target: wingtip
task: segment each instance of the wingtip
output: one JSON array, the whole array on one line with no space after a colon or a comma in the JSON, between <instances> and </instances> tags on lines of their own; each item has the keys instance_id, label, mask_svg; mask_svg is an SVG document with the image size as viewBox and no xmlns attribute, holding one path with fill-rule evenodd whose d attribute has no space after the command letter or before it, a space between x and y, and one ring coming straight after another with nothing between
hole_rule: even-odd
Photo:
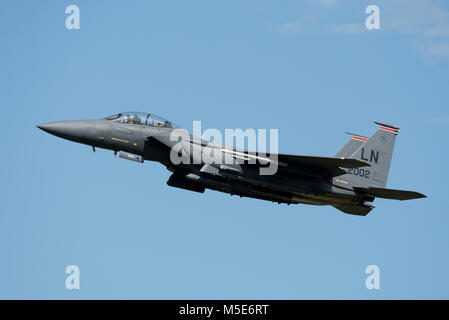
<instances>
[{"instance_id":1,"label":"wingtip","mask_svg":"<svg viewBox=\"0 0 449 320\"><path fill-rule=\"evenodd\" d=\"M344 160L349 163L350 162L354 164L355 165L357 165L353 167L355 168L356 167L371 166L372 165L364 161L357 159L341 157L340 159Z\"/></svg>"},{"instance_id":2,"label":"wingtip","mask_svg":"<svg viewBox=\"0 0 449 320\"><path fill-rule=\"evenodd\" d=\"M418 193L420 199L421 198L427 198L427 195L420 193Z\"/></svg>"},{"instance_id":3,"label":"wingtip","mask_svg":"<svg viewBox=\"0 0 449 320\"><path fill-rule=\"evenodd\" d=\"M357 159L353 159L351 160L356 160L360 165L360 167L367 166L369 166L370 168L371 164L370 163Z\"/></svg>"}]
</instances>

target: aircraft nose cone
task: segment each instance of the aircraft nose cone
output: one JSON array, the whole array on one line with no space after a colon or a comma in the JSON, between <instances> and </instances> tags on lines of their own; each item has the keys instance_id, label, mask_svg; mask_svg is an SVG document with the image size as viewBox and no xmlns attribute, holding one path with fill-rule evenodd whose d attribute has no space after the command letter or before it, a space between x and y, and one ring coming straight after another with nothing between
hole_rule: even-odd
<instances>
[{"instance_id":1,"label":"aircraft nose cone","mask_svg":"<svg viewBox=\"0 0 449 320\"><path fill-rule=\"evenodd\" d=\"M66 139L70 140L79 141L84 138L85 129L85 125L80 121L59 121L57 122L52 122L38 125L37 127L42 130L53 135Z\"/></svg>"},{"instance_id":2,"label":"aircraft nose cone","mask_svg":"<svg viewBox=\"0 0 449 320\"><path fill-rule=\"evenodd\" d=\"M56 127L54 125L54 123L47 123L43 124L37 125L37 129L38 128L46 132L51 133L52 129L52 128Z\"/></svg>"}]
</instances>

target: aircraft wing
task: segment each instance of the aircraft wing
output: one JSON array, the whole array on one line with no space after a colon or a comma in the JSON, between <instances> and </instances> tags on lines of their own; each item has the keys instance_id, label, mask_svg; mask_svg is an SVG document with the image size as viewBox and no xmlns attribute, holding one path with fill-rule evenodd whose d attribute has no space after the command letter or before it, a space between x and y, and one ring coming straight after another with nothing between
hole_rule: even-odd
<instances>
[{"instance_id":1,"label":"aircraft wing","mask_svg":"<svg viewBox=\"0 0 449 320\"><path fill-rule=\"evenodd\" d=\"M371 164L356 159L352 159L328 157L309 156L286 154L277 154L277 160L276 159L276 154L271 154L270 157L263 157L253 152L249 152L242 150L228 148L218 145L211 144L206 142L207 145L213 148L220 149L221 152L229 154L236 159L245 160L257 160L262 165L266 165L270 162L275 162L278 166L278 170L285 173L299 175L316 178L327 178L342 175L348 173L341 168L353 168L369 166ZM150 138L149 140L158 140L155 138ZM192 143L198 143L194 141L189 141Z\"/></svg>"},{"instance_id":2,"label":"aircraft wing","mask_svg":"<svg viewBox=\"0 0 449 320\"><path fill-rule=\"evenodd\" d=\"M355 159L336 158L328 157L306 156L301 155L279 154L277 159L281 163L285 163L286 167L280 167L284 171L320 178L325 177L335 177L346 173L347 172L341 168L355 168L369 166L371 164Z\"/></svg>"},{"instance_id":3,"label":"aircraft wing","mask_svg":"<svg viewBox=\"0 0 449 320\"><path fill-rule=\"evenodd\" d=\"M260 163L265 164L271 162L276 162L279 170L289 173L318 178L325 178L337 176L348 173L341 168L353 168L369 166L371 164L355 159L309 156L285 154L277 154L277 159L273 154L269 157L263 157L251 152L247 152L228 149L221 149L223 152L231 154L235 159L252 160L258 160Z\"/></svg>"}]
</instances>

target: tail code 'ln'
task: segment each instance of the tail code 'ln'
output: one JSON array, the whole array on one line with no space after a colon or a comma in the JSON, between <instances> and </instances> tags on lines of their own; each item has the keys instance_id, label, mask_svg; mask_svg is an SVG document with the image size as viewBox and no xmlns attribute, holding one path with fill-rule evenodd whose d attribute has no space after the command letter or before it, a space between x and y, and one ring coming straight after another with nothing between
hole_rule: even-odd
<instances>
[{"instance_id":1,"label":"tail code 'ln'","mask_svg":"<svg viewBox=\"0 0 449 320\"><path fill-rule=\"evenodd\" d=\"M399 132L399 128L398 127L378 122L374 122L380 126L374 135L361 145L358 148L349 158L363 160L364 161L370 164L370 167L349 169L347 174L343 176L351 185L359 187L379 187L384 188L386 185L394 147L396 137Z\"/></svg>"}]
</instances>

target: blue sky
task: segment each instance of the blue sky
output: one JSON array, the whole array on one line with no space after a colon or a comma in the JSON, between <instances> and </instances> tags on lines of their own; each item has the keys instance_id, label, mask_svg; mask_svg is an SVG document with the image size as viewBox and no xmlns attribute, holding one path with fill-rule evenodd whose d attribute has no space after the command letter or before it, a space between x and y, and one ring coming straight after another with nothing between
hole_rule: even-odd
<instances>
[{"instance_id":1,"label":"blue sky","mask_svg":"<svg viewBox=\"0 0 449 320\"><path fill-rule=\"evenodd\" d=\"M449 5L443 1L339 1L75 1L2 1L0 8L0 104L3 115L3 148L1 160L0 269L0 298L250 299L335 299L448 298L449 268L447 137L449 126ZM347 140L344 130L370 135L377 129L372 121L382 121L400 126L388 182L390 188L417 190L428 195L427 199L404 202L376 199L377 208L365 217L345 215L330 207L281 205L208 191L198 194L166 186L169 172L156 162L140 164L113 157L112 151L99 150L94 154L89 147L58 139L35 128L36 124L58 120L98 118L126 110L154 112L190 130L194 119L211 128L279 128L279 152L331 157ZM380 7L381 30L364 30L365 8L372 3ZM80 291L65 289L65 267L72 264L81 267ZM365 267L372 264L380 266L380 291L365 289ZM65 29L65 7L74 3L80 7L80 30Z\"/></svg>"}]
</instances>

